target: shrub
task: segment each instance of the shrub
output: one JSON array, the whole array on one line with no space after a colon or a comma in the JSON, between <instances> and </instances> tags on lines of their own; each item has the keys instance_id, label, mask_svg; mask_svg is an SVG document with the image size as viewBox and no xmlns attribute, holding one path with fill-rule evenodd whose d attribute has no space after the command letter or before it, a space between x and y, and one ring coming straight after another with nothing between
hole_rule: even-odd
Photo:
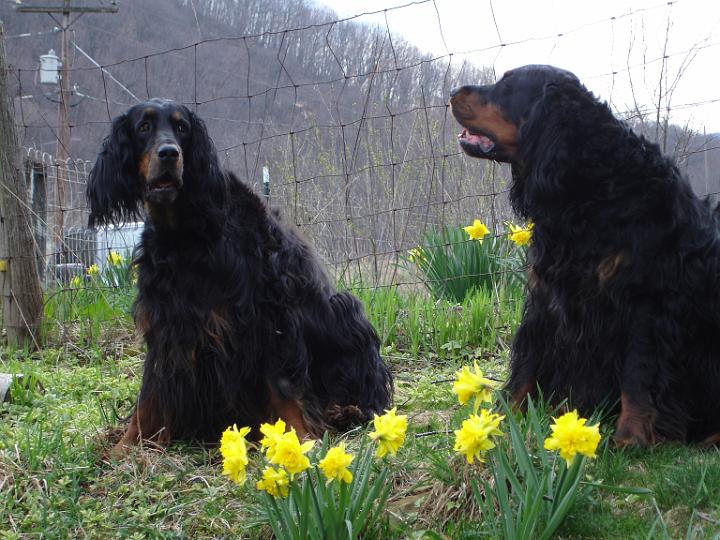
<instances>
[{"instance_id":1,"label":"shrub","mask_svg":"<svg viewBox=\"0 0 720 540\"><path fill-rule=\"evenodd\" d=\"M45 335L50 334L56 327L65 332L68 325L80 325L87 330L91 341L98 336L101 324L114 322L128 316L135 294L134 285L135 277L131 259L126 259L116 252L111 252L108 256L107 263L102 271L94 264L87 268L84 276L74 276L67 287L61 287L48 291L45 303Z\"/></svg>"},{"instance_id":2,"label":"shrub","mask_svg":"<svg viewBox=\"0 0 720 540\"><path fill-rule=\"evenodd\" d=\"M482 290L491 291L503 288L521 288L524 282L521 270L525 256L525 248L514 239L519 238L527 243L525 236L518 236L517 231L511 231L510 235L493 235L478 219L474 224L464 228L445 226L438 231L434 229L427 230L423 236L422 245L409 251L406 258L407 262L415 266L423 278L424 283L435 298L444 298L460 303L472 290Z\"/></svg>"}]
</instances>

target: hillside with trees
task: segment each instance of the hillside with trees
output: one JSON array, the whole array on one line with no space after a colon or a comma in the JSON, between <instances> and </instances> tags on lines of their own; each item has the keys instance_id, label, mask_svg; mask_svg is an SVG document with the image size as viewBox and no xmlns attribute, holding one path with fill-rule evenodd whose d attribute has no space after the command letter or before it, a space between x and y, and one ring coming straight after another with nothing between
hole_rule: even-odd
<instances>
[{"instance_id":1,"label":"hillside with trees","mask_svg":"<svg viewBox=\"0 0 720 540\"><path fill-rule=\"evenodd\" d=\"M284 208L289 219L305 227L331 263L400 253L418 243L420 233L428 224L463 223L476 215L496 224L511 217L506 201L508 169L461 156L454 139L458 128L447 107L448 90L459 84L492 81L492 70L477 65L455 63L447 56L434 58L384 28L338 19L334 12L307 0L148 0L141 2L119 2L119 14L85 15L73 23L71 39L71 155L92 161L111 119L139 100L157 96L183 102L205 119L224 164L260 190L263 166L269 170L272 203ZM16 115L21 144L54 154L58 89L38 84L38 56L59 47L53 20L45 14L19 14L8 1L0 6L16 91ZM632 124L660 143L687 171L698 194L720 192L720 143L716 137L633 117Z\"/></svg>"}]
</instances>

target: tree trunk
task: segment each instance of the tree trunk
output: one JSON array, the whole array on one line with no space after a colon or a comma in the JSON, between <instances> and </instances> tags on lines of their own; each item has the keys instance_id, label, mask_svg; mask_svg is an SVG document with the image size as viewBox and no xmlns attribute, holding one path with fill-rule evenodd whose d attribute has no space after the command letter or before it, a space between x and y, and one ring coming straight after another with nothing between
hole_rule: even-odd
<instances>
[{"instance_id":1,"label":"tree trunk","mask_svg":"<svg viewBox=\"0 0 720 540\"><path fill-rule=\"evenodd\" d=\"M8 70L5 57L4 30L0 24L0 285L2 289L3 325L6 331L8 344L12 346L30 348L39 346L39 330L42 313L42 292L36 268L34 244L28 210L26 178L17 168L18 148L14 124L14 108L8 85Z\"/></svg>"}]
</instances>

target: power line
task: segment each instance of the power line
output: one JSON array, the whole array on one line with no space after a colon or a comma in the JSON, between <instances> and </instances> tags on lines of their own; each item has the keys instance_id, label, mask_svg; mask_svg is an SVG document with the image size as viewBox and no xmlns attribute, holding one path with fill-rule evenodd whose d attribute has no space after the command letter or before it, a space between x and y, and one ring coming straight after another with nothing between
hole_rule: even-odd
<instances>
[{"instance_id":1,"label":"power line","mask_svg":"<svg viewBox=\"0 0 720 540\"><path fill-rule=\"evenodd\" d=\"M124 85L116 78L106 69L104 68L86 52L81 48L76 44L78 43L73 42L74 47L84 56L92 63L103 72L109 76L111 80L117 84L137 102L142 101Z\"/></svg>"}]
</instances>

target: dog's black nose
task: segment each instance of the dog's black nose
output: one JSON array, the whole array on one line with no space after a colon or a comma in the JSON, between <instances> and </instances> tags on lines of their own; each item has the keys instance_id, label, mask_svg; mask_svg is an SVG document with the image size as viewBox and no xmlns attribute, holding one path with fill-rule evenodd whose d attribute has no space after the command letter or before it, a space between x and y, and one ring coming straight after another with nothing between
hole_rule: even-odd
<instances>
[{"instance_id":1,"label":"dog's black nose","mask_svg":"<svg viewBox=\"0 0 720 540\"><path fill-rule=\"evenodd\" d=\"M180 154L180 151L177 145L171 144L162 144L158 149L157 154L158 158L162 161L172 161L177 160Z\"/></svg>"}]
</instances>

